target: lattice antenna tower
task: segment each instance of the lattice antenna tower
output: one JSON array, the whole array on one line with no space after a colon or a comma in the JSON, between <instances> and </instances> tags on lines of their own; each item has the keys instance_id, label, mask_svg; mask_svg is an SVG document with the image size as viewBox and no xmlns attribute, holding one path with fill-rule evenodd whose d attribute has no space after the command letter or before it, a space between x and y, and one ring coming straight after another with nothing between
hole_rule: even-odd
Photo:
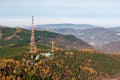
<instances>
[{"instance_id":1,"label":"lattice antenna tower","mask_svg":"<svg viewBox=\"0 0 120 80\"><path fill-rule=\"evenodd\" d=\"M31 36L30 49L30 53L36 53L36 45L35 40L34 27L34 16L32 16L32 23Z\"/></svg>"}]
</instances>

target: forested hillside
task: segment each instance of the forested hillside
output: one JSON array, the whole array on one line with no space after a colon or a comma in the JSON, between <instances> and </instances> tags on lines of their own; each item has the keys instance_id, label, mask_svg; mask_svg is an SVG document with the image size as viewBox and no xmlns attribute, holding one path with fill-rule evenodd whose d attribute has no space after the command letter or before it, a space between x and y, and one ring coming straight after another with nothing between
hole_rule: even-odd
<instances>
[{"instance_id":1,"label":"forested hillside","mask_svg":"<svg viewBox=\"0 0 120 80\"><path fill-rule=\"evenodd\" d=\"M86 42L71 35L64 35L52 32L37 30L35 32L35 38L36 44L40 45L51 46L51 41L54 41L57 47L59 47L65 49L70 49L68 50L73 49L87 48L91 48L91 46ZM0 30L0 46L4 46L19 45L29 45L30 41L31 31L21 28L13 28L5 27L1 27Z\"/></svg>"},{"instance_id":2,"label":"forested hillside","mask_svg":"<svg viewBox=\"0 0 120 80\"><path fill-rule=\"evenodd\" d=\"M30 60L30 54L26 53L23 54L17 58L17 56L12 58L12 57L8 59L2 58L0 60L0 79L3 80L89 80L98 79L102 77L108 77L112 75L115 75L120 73L120 56L118 55L110 55L106 54L91 50L87 51L87 50L78 51L74 50L75 51L56 51L54 57L52 58L46 58L41 56L41 57L38 61L34 61L35 64L31 64L33 61L31 58Z\"/></svg>"}]
</instances>

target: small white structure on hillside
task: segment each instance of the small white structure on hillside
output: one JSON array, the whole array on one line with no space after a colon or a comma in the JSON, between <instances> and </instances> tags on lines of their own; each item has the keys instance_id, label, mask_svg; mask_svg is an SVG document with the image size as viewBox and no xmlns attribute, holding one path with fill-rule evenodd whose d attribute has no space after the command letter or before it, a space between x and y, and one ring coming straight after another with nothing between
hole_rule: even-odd
<instances>
[{"instance_id":1,"label":"small white structure on hillside","mask_svg":"<svg viewBox=\"0 0 120 80\"><path fill-rule=\"evenodd\" d=\"M49 52L47 53L39 53L42 55L46 57L54 57L54 54L52 54Z\"/></svg>"},{"instance_id":2,"label":"small white structure on hillside","mask_svg":"<svg viewBox=\"0 0 120 80\"><path fill-rule=\"evenodd\" d=\"M39 53L42 55L46 57L54 57L54 41L52 41L51 44L52 49L51 50L51 54L50 52L46 53Z\"/></svg>"}]
</instances>

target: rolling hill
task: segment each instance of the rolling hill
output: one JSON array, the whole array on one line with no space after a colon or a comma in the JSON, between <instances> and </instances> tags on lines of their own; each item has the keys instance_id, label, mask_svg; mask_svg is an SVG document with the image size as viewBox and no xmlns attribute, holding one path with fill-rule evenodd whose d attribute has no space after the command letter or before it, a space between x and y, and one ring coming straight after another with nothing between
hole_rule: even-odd
<instances>
[{"instance_id":1,"label":"rolling hill","mask_svg":"<svg viewBox=\"0 0 120 80\"><path fill-rule=\"evenodd\" d=\"M120 41L120 27L115 27L115 28L101 28L101 27L96 27L97 28L85 29L83 30L83 29L77 29L76 30L72 28L57 28L57 29L50 29L48 31L56 32L56 33L61 33L62 34L68 35L68 34L73 35L78 38L81 39L85 41L95 48L100 50L103 50L104 51L104 49L106 49L105 51L110 52L110 50L109 49L106 49L107 48L107 45L110 45L110 44L113 45L114 42L117 42ZM114 46L113 46L113 49L112 46L111 47L109 47L112 51L111 52L114 52L115 53L116 51L119 51L119 49L116 47L116 49L114 49ZM120 46L119 44L116 45ZM106 45L106 48L105 48Z\"/></svg>"},{"instance_id":2,"label":"rolling hill","mask_svg":"<svg viewBox=\"0 0 120 80\"><path fill-rule=\"evenodd\" d=\"M110 29L97 27L98 28L87 29L83 29L85 30L77 29L77 30L70 28L72 29L66 28L56 29L48 30L51 31L63 34L68 34L66 35L70 34L76 36L78 38L80 38L86 41L95 47L101 47L105 44L109 44L108 43L120 40L119 34L117 33L120 33Z\"/></svg>"},{"instance_id":3,"label":"rolling hill","mask_svg":"<svg viewBox=\"0 0 120 80\"><path fill-rule=\"evenodd\" d=\"M49 46L51 45L51 41L53 40L55 42L56 46L64 49L73 49L86 48L90 48L91 46L87 43L86 42L71 35L64 35L52 32L44 31L37 30L35 31L35 35L36 39L35 37L36 44L44 45ZM5 27L1 27L0 30L0 46L4 46L8 45L6 46L17 45L28 45L30 42L30 38L31 32L32 31L21 28L13 28Z\"/></svg>"}]
</instances>

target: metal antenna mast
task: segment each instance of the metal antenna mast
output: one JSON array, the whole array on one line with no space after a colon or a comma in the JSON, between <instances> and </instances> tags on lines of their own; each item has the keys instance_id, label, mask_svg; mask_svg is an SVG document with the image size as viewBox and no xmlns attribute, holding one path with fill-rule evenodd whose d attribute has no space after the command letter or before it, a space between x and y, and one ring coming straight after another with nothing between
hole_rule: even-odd
<instances>
[{"instance_id":1,"label":"metal antenna mast","mask_svg":"<svg viewBox=\"0 0 120 80\"><path fill-rule=\"evenodd\" d=\"M36 47L35 40L34 27L34 16L32 16L32 25L31 36L30 49L30 53L36 53Z\"/></svg>"},{"instance_id":2,"label":"metal antenna mast","mask_svg":"<svg viewBox=\"0 0 120 80\"><path fill-rule=\"evenodd\" d=\"M52 50L50 51L54 52L54 41L50 42L52 43Z\"/></svg>"}]
</instances>

